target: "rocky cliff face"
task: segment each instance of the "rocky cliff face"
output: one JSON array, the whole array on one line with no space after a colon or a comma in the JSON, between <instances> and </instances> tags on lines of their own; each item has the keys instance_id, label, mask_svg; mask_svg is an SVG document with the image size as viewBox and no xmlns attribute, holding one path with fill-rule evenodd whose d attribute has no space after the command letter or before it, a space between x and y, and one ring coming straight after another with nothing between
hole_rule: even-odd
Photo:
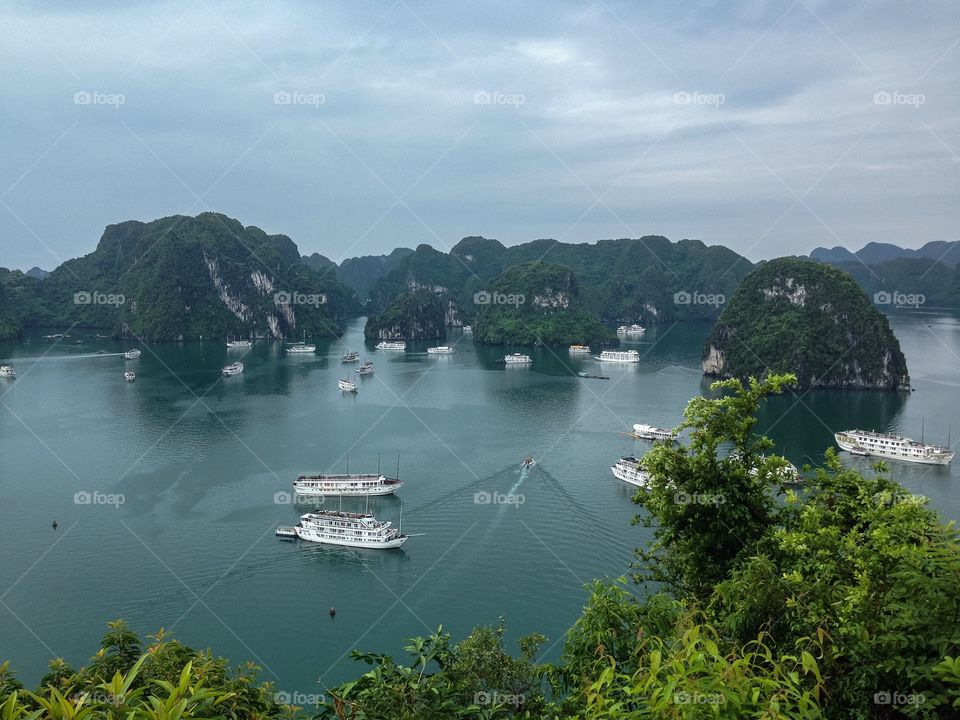
<instances>
[{"instance_id":1,"label":"rocky cliff face","mask_svg":"<svg viewBox=\"0 0 960 720\"><path fill-rule=\"evenodd\" d=\"M781 258L767 263L746 277L721 315L704 348L702 367L705 374L720 377L758 377L775 372L796 373L800 388L814 387L889 390L909 388L909 377L905 359L885 317L876 309L853 279L844 272L822 264L790 258Z\"/></svg>"},{"instance_id":2,"label":"rocky cliff face","mask_svg":"<svg viewBox=\"0 0 960 720\"><path fill-rule=\"evenodd\" d=\"M400 296L384 311L368 318L364 331L365 337L369 339L386 339L401 338L409 340L443 339L446 335L446 318L449 308L438 296L428 290L421 289Z\"/></svg>"}]
</instances>

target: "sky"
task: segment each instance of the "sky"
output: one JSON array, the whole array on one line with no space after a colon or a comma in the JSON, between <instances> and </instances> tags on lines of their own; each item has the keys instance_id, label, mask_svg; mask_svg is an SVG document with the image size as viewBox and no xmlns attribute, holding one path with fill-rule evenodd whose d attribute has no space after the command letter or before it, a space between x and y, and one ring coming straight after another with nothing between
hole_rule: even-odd
<instances>
[{"instance_id":1,"label":"sky","mask_svg":"<svg viewBox=\"0 0 960 720\"><path fill-rule=\"evenodd\" d=\"M839 245L856 250L872 240L916 247L933 240L957 240L960 181L960 6L956 2L816 1L647 2L538 0L505 2L217 2L213 0L48 2L0 2L0 266L53 268L64 260L93 251L106 224L214 210L294 240L304 254L319 252L335 260L425 243L446 251L464 236L481 235L512 245L544 237L570 242L651 235L725 245L754 260Z\"/></svg>"}]
</instances>

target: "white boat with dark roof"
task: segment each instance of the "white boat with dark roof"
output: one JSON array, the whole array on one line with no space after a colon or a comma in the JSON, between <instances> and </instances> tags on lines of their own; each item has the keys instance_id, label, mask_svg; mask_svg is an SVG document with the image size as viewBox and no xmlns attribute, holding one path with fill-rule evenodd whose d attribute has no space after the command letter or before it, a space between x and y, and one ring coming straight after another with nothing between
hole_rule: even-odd
<instances>
[{"instance_id":1,"label":"white boat with dark roof","mask_svg":"<svg viewBox=\"0 0 960 720\"><path fill-rule=\"evenodd\" d=\"M347 392L351 392L356 393L358 390L356 383L351 380L346 378L338 380L338 388L342 391Z\"/></svg>"},{"instance_id":2,"label":"white boat with dark roof","mask_svg":"<svg viewBox=\"0 0 960 720\"><path fill-rule=\"evenodd\" d=\"M361 376L368 376L374 374L374 363L370 361L365 361L354 371Z\"/></svg>"},{"instance_id":3,"label":"white boat with dark roof","mask_svg":"<svg viewBox=\"0 0 960 720\"><path fill-rule=\"evenodd\" d=\"M625 456L620 458L614 466L611 466L611 471L616 478L633 485L646 488L649 483L650 477L649 473L639 468L639 459L633 456Z\"/></svg>"},{"instance_id":4,"label":"white boat with dark roof","mask_svg":"<svg viewBox=\"0 0 960 720\"><path fill-rule=\"evenodd\" d=\"M123 356L125 360L133 360L141 358L141 350L137 349L132 349L124 352Z\"/></svg>"},{"instance_id":5,"label":"white boat with dark roof","mask_svg":"<svg viewBox=\"0 0 960 720\"><path fill-rule=\"evenodd\" d=\"M394 494L403 486L404 482L396 478L390 478L380 473L374 474L330 474L300 475L293 484L294 494L309 497L346 496L382 496Z\"/></svg>"},{"instance_id":6,"label":"white boat with dark roof","mask_svg":"<svg viewBox=\"0 0 960 720\"><path fill-rule=\"evenodd\" d=\"M352 513L337 511L320 511L302 515L298 524L293 529L297 536L304 541L360 548L383 549L399 548L407 539L400 529L392 527L392 522L377 520L374 515L367 513ZM275 532L279 537L288 537L280 532L291 529L280 527Z\"/></svg>"},{"instance_id":7,"label":"white boat with dark roof","mask_svg":"<svg viewBox=\"0 0 960 720\"><path fill-rule=\"evenodd\" d=\"M519 353L514 353L505 356L502 361L508 365L523 365L530 364L533 362L531 357L527 355Z\"/></svg>"},{"instance_id":8,"label":"white boat with dark roof","mask_svg":"<svg viewBox=\"0 0 960 720\"><path fill-rule=\"evenodd\" d=\"M645 334L645 328L642 326L637 324L633 324L629 326L624 325L617 328L617 335L635 336Z\"/></svg>"},{"instance_id":9,"label":"white boat with dark roof","mask_svg":"<svg viewBox=\"0 0 960 720\"><path fill-rule=\"evenodd\" d=\"M15 378L16 374L13 366L7 365L0 365L0 378Z\"/></svg>"},{"instance_id":10,"label":"white boat with dark roof","mask_svg":"<svg viewBox=\"0 0 960 720\"><path fill-rule=\"evenodd\" d=\"M402 351L406 349L406 343L402 340L383 340L374 347L379 350L395 350Z\"/></svg>"},{"instance_id":11,"label":"white boat with dark roof","mask_svg":"<svg viewBox=\"0 0 960 720\"><path fill-rule=\"evenodd\" d=\"M126 371L124 374L124 378L126 382L134 382L136 379L136 374L130 371Z\"/></svg>"},{"instance_id":12,"label":"white boat with dark roof","mask_svg":"<svg viewBox=\"0 0 960 720\"><path fill-rule=\"evenodd\" d=\"M226 347L229 349L244 349L252 347L253 343L252 340L246 339L241 339L237 340L231 340L226 343Z\"/></svg>"},{"instance_id":13,"label":"white boat with dark roof","mask_svg":"<svg viewBox=\"0 0 960 720\"><path fill-rule=\"evenodd\" d=\"M314 353L316 349L316 346L312 344L307 344L305 340L305 331L304 331L302 340L288 345L285 348L287 353L296 354L301 354Z\"/></svg>"},{"instance_id":14,"label":"white boat with dark roof","mask_svg":"<svg viewBox=\"0 0 960 720\"><path fill-rule=\"evenodd\" d=\"M638 351L632 350L603 350L599 356L595 356L596 360L603 362L630 363L639 363L640 357Z\"/></svg>"},{"instance_id":15,"label":"white boat with dark roof","mask_svg":"<svg viewBox=\"0 0 960 720\"><path fill-rule=\"evenodd\" d=\"M672 430L660 428L646 424L633 424L632 437L639 439L659 441L673 441L676 436Z\"/></svg>"},{"instance_id":16,"label":"white boat with dark roof","mask_svg":"<svg viewBox=\"0 0 960 720\"><path fill-rule=\"evenodd\" d=\"M360 357L359 352L355 351L349 351L342 355L340 359L342 363L349 363L358 362Z\"/></svg>"},{"instance_id":17,"label":"white boat with dark roof","mask_svg":"<svg viewBox=\"0 0 960 720\"><path fill-rule=\"evenodd\" d=\"M924 464L947 465L952 461L955 453L948 447L930 445L897 435L860 430L848 430L835 433L835 440L842 449L860 456L870 456L887 459L893 459Z\"/></svg>"},{"instance_id":18,"label":"white boat with dark roof","mask_svg":"<svg viewBox=\"0 0 960 720\"><path fill-rule=\"evenodd\" d=\"M445 346L439 346L435 347L427 347L427 354L443 355L448 354L452 354L456 351L453 347Z\"/></svg>"},{"instance_id":19,"label":"white boat with dark roof","mask_svg":"<svg viewBox=\"0 0 960 720\"><path fill-rule=\"evenodd\" d=\"M232 363L224 367L221 372L225 376L234 376L243 373L244 369L244 363L237 361L239 362Z\"/></svg>"},{"instance_id":20,"label":"white boat with dark roof","mask_svg":"<svg viewBox=\"0 0 960 720\"><path fill-rule=\"evenodd\" d=\"M575 344L569 346L568 351L572 354L590 354L592 349L588 346Z\"/></svg>"}]
</instances>

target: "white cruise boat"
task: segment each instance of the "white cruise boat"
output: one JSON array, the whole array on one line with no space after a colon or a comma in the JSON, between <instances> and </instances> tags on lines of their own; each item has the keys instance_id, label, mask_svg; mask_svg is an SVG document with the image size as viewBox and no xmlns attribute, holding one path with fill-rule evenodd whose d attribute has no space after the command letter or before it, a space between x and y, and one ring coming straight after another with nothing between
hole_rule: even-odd
<instances>
[{"instance_id":1,"label":"white cruise boat","mask_svg":"<svg viewBox=\"0 0 960 720\"><path fill-rule=\"evenodd\" d=\"M359 353L355 351L349 351L342 355L340 359L342 363L351 363L359 361Z\"/></svg>"},{"instance_id":2,"label":"white cruise boat","mask_svg":"<svg viewBox=\"0 0 960 720\"><path fill-rule=\"evenodd\" d=\"M638 468L639 460L633 456L626 456L620 458L615 465L610 468L615 477L623 481L636 486L645 488L649 483L650 475L645 471Z\"/></svg>"},{"instance_id":3,"label":"white cruise boat","mask_svg":"<svg viewBox=\"0 0 960 720\"><path fill-rule=\"evenodd\" d=\"M638 363L640 359L638 351L632 350L603 350L599 356L595 356L596 360L604 362L631 363Z\"/></svg>"},{"instance_id":4,"label":"white cruise boat","mask_svg":"<svg viewBox=\"0 0 960 720\"><path fill-rule=\"evenodd\" d=\"M252 340L246 339L241 339L239 340L231 340L226 343L226 347L229 349L243 349L252 347Z\"/></svg>"},{"instance_id":5,"label":"white cruise boat","mask_svg":"<svg viewBox=\"0 0 960 720\"><path fill-rule=\"evenodd\" d=\"M354 371L362 376L368 376L374 374L374 363L369 361L365 361Z\"/></svg>"},{"instance_id":6,"label":"white cruise boat","mask_svg":"<svg viewBox=\"0 0 960 720\"><path fill-rule=\"evenodd\" d=\"M835 433L835 440L842 449L861 456L870 456L925 464L946 465L952 461L955 453L951 449L934 445L929 445L896 435L859 430L850 430Z\"/></svg>"},{"instance_id":7,"label":"white cruise boat","mask_svg":"<svg viewBox=\"0 0 960 720\"><path fill-rule=\"evenodd\" d=\"M138 349L132 349L124 352L123 356L125 360L131 360L140 359L142 352Z\"/></svg>"},{"instance_id":8,"label":"white cruise boat","mask_svg":"<svg viewBox=\"0 0 960 720\"><path fill-rule=\"evenodd\" d=\"M15 378L16 374L14 368L8 365L0 365L0 378Z\"/></svg>"},{"instance_id":9,"label":"white cruise boat","mask_svg":"<svg viewBox=\"0 0 960 720\"><path fill-rule=\"evenodd\" d=\"M223 368L221 372L225 376L233 376L241 374L244 370L244 364L241 362L236 362L228 365Z\"/></svg>"},{"instance_id":10,"label":"white cruise boat","mask_svg":"<svg viewBox=\"0 0 960 720\"><path fill-rule=\"evenodd\" d=\"M136 379L136 374L130 371L126 371L124 374L124 378L126 382L134 382Z\"/></svg>"},{"instance_id":11,"label":"white cruise boat","mask_svg":"<svg viewBox=\"0 0 960 720\"><path fill-rule=\"evenodd\" d=\"M453 347L445 346L439 346L427 348L427 354L452 354L456 351Z\"/></svg>"},{"instance_id":12,"label":"white cruise boat","mask_svg":"<svg viewBox=\"0 0 960 720\"><path fill-rule=\"evenodd\" d=\"M571 354L590 354L591 350L589 346L575 344L568 347Z\"/></svg>"},{"instance_id":13,"label":"white cruise boat","mask_svg":"<svg viewBox=\"0 0 960 720\"><path fill-rule=\"evenodd\" d=\"M406 344L404 340L394 341L383 340L374 347L379 350L397 350L402 351L406 349Z\"/></svg>"},{"instance_id":14,"label":"white cruise boat","mask_svg":"<svg viewBox=\"0 0 960 720\"><path fill-rule=\"evenodd\" d=\"M472 333L472 326L470 325L464 325L462 328L462 332L466 334L467 333Z\"/></svg>"},{"instance_id":15,"label":"white cruise boat","mask_svg":"<svg viewBox=\"0 0 960 720\"><path fill-rule=\"evenodd\" d=\"M648 440L663 440L672 441L676 437L672 430L659 428L646 424L634 424L632 434L636 438Z\"/></svg>"},{"instance_id":16,"label":"white cruise boat","mask_svg":"<svg viewBox=\"0 0 960 720\"><path fill-rule=\"evenodd\" d=\"M337 384L339 389L346 392L357 392L358 390L357 384L351 380L347 379L339 379Z\"/></svg>"},{"instance_id":17,"label":"white cruise boat","mask_svg":"<svg viewBox=\"0 0 960 720\"><path fill-rule=\"evenodd\" d=\"M505 356L502 361L508 365L519 365L530 364L533 362L531 357L527 355L519 353L514 353Z\"/></svg>"},{"instance_id":18,"label":"white cruise boat","mask_svg":"<svg viewBox=\"0 0 960 720\"><path fill-rule=\"evenodd\" d=\"M393 494L403 486L404 481L378 474L332 474L300 475L293 484L293 490L298 495L310 497L341 496L383 496Z\"/></svg>"},{"instance_id":19,"label":"white cruise boat","mask_svg":"<svg viewBox=\"0 0 960 720\"><path fill-rule=\"evenodd\" d=\"M311 344L307 344L303 341L291 344L286 346L286 352L292 354L299 354L314 353L316 349L316 346Z\"/></svg>"},{"instance_id":20,"label":"white cruise boat","mask_svg":"<svg viewBox=\"0 0 960 720\"><path fill-rule=\"evenodd\" d=\"M321 543L361 548L388 549L400 547L407 539L398 528L393 528L391 522L378 520L371 514L352 513L333 511L322 511L302 515L299 524L293 528L300 540Z\"/></svg>"},{"instance_id":21,"label":"white cruise boat","mask_svg":"<svg viewBox=\"0 0 960 720\"><path fill-rule=\"evenodd\" d=\"M617 328L617 335L635 336L645 334L645 329L642 325L634 324L629 326L624 325Z\"/></svg>"}]
</instances>

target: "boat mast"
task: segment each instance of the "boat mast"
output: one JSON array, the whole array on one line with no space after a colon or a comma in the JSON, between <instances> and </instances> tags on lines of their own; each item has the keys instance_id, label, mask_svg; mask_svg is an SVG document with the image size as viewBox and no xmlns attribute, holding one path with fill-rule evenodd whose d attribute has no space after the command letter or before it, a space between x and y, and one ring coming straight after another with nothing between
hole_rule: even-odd
<instances>
[{"instance_id":1,"label":"boat mast","mask_svg":"<svg viewBox=\"0 0 960 720\"><path fill-rule=\"evenodd\" d=\"M925 421L925 417L922 418L921 433L921 444L924 444L924 437Z\"/></svg>"},{"instance_id":2,"label":"boat mast","mask_svg":"<svg viewBox=\"0 0 960 720\"><path fill-rule=\"evenodd\" d=\"M399 468L400 460L400 456L398 453L397 466L396 475L395 479L399 480Z\"/></svg>"},{"instance_id":3,"label":"boat mast","mask_svg":"<svg viewBox=\"0 0 960 720\"><path fill-rule=\"evenodd\" d=\"M403 503L401 499L399 524L398 532L402 537L402 515Z\"/></svg>"}]
</instances>

